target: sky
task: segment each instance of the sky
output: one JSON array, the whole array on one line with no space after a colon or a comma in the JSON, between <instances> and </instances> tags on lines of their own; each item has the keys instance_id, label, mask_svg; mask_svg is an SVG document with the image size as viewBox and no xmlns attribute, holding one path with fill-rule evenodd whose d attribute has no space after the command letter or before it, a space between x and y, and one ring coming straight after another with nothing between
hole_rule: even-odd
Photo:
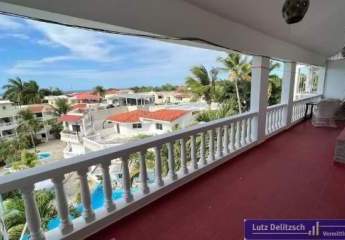
<instances>
[{"instance_id":1,"label":"sky","mask_svg":"<svg viewBox=\"0 0 345 240\"><path fill-rule=\"evenodd\" d=\"M44 23L25 19L0 15L0 87L7 83L7 79L18 77L25 81L30 80L36 80L43 88L56 87L66 90L82 90L91 89L97 85L101 85L107 88L123 88L146 85L151 86L159 86L166 83L178 85L183 84L192 66L203 64L209 69L220 65L216 58L227 55L223 52L187 46L142 38L116 35L67 27L48 23ZM4 91L0 88L0 93Z\"/></svg>"}]
</instances>

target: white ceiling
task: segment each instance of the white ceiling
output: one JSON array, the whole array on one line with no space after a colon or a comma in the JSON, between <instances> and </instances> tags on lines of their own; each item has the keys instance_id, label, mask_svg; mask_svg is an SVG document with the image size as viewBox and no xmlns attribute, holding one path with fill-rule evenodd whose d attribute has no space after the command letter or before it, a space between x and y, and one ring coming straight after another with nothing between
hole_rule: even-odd
<instances>
[{"instance_id":1,"label":"white ceiling","mask_svg":"<svg viewBox=\"0 0 345 240\"><path fill-rule=\"evenodd\" d=\"M237 22L277 38L300 46L304 48L321 54L326 57L331 56L338 52L345 44L345 0L310 0L310 7L305 17L302 22L293 25L289 25L284 22L281 11L284 0L184 0L202 9L232 21Z\"/></svg>"}]
</instances>

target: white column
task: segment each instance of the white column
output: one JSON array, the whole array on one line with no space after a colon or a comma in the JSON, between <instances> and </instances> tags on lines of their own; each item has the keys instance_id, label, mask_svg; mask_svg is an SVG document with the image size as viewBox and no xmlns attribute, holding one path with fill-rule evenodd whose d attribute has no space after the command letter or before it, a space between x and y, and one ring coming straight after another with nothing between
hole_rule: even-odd
<instances>
[{"instance_id":1,"label":"white column","mask_svg":"<svg viewBox=\"0 0 345 240\"><path fill-rule=\"evenodd\" d=\"M235 126L234 122L231 122L230 129L230 151L232 152L234 151L236 147L235 146Z\"/></svg>"},{"instance_id":2,"label":"white column","mask_svg":"<svg viewBox=\"0 0 345 240\"><path fill-rule=\"evenodd\" d=\"M286 104L287 104L287 106L284 110L283 117L283 124L287 127L291 126L293 111L293 101L294 93L295 85L294 87L295 82L296 64L297 63L285 63L284 66L284 73L282 83L282 90L281 103Z\"/></svg>"},{"instance_id":3,"label":"white column","mask_svg":"<svg viewBox=\"0 0 345 240\"><path fill-rule=\"evenodd\" d=\"M112 161L103 161L101 164L102 173L103 177L104 198L105 199L104 204L107 211L110 212L114 210L115 209L115 205L112 198L112 191L111 178L109 173L109 169L111 162Z\"/></svg>"},{"instance_id":4,"label":"white column","mask_svg":"<svg viewBox=\"0 0 345 240\"><path fill-rule=\"evenodd\" d=\"M186 155L186 142L184 138L181 138L180 141L181 149L180 147L181 152L180 150L181 158L181 169L180 171L182 175L184 175L188 174L187 162Z\"/></svg>"},{"instance_id":5,"label":"white column","mask_svg":"<svg viewBox=\"0 0 345 240\"><path fill-rule=\"evenodd\" d=\"M250 108L252 112L258 112L257 123L253 122L252 130L254 134L254 138L260 142L264 141L266 137L265 134L266 115L268 98L268 86L269 64L270 66L269 58L265 57L255 56L252 62L252 69L251 92L251 104Z\"/></svg>"},{"instance_id":6,"label":"white column","mask_svg":"<svg viewBox=\"0 0 345 240\"><path fill-rule=\"evenodd\" d=\"M223 156L222 141L222 127L218 127L217 130L217 145L216 156L217 158L221 158Z\"/></svg>"},{"instance_id":7,"label":"white column","mask_svg":"<svg viewBox=\"0 0 345 240\"><path fill-rule=\"evenodd\" d=\"M132 201L133 201L133 196L131 192L131 186L129 169L128 164L128 156L123 156L122 158L121 156L122 164L122 172L124 196L125 201L128 203Z\"/></svg>"},{"instance_id":8,"label":"white column","mask_svg":"<svg viewBox=\"0 0 345 240\"><path fill-rule=\"evenodd\" d=\"M42 240L46 239L41 228L41 224L40 217L33 193L34 188L33 184L29 186L25 186L27 187L21 189L21 191L25 207L25 214L27 223L30 233L31 239L34 240Z\"/></svg>"},{"instance_id":9,"label":"white column","mask_svg":"<svg viewBox=\"0 0 345 240\"><path fill-rule=\"evenodd\" d=\"M154 148L155 152L155 176L156 184L159 186L163 186L164 184L162 177L162 170L161 153L161 147L159 146L157 146Z\"/></svg>"},{"instance_id":10,"label":"white column","mask_svg":"<svg viewBox=\"0 0 345 240\"><path fill-rule=\"evenodd\" d=\"M146 194L150 192L147 182L147 177L146 160L146 152L144 151L140 151L140 173L141 189L143 194Z\"/></svg>"},{"instance_id":11,"label":"white column","mask_svg":"<svg viewBox=\"0 0 345 240\"><path fill-rule=\"evenodd\" d=\"M198 169L198 164L196 156L196 146L195 135L193 135L190 137L191 141L191 160L193 165L193 169L196 169L194 170Z\"/></svg>"},{"instance_id":12,"label":"white column","mask_svg":"<svg viewBox=\"0 0 345 240\"><path fill-rule=\"evenodd\" d=\"M72 231L73 230L73 226L70 220L69 219L69 213L67 201L64 189L63 183L64 177L62 176L60 177L56 177L52 179L55 188L56 202L57 209L60 220L60 229L62 234L66 234Z\"/></svg>"},{"instance_id":13,"label":"white column","mask_svg":"<svg viewBox=\"0 0 345 240\"><path fill-rule=\"evenodd\" d=\"M215 160L214 149L214 130L212 129L210 130L209 131L209 155L208 160L211 162Z\"/></svg>"},{"instance_id":14,"label":"white column","mask_svg":"<svg viewBox=\"0 0 345 240\"><path fill-rule=\"evenodd\" d=\"M201 140L200 145L200 160L201 162L204 166L207 165L207 159L205 155L206 153L205 148L206 150L205 134L205 132L201 132L201 137L200 135Z\"/></svg>"},{"instance_id":15,"label":"white column","mask_svg":"<svg viewBox=\"0 0 345 240\"><path fill-rule=\"evenodd\" d=\"M173 142L169 142L167 145L168 149L168 157L169 173L170 179L174 181L175 180L177 179L177 176L175 172L175 167L174 150L174 146Z\"/></svg>"},{"instance_id":16,"label":"white column","mask_svg":"<svg viewBox=\"0 0 345 240\"><path fill-rule=\"evenodd\" d=\"M228 155L230 151L229 148L229 130L228 125L225 125L224 128L223 144L223 151L224 155Z\"/></svg>"},{"instance_id":17,"label":"white column","mask_svg":"<svg viewBox=\"0 0 345 240\"><path fill-rule=\"evenodd\" d=\"M81 198L84 209L83 211L83 215L85 222L89 223L95 219L95 215L92 208L91 203L91 198L90 191L88 183L87 176L88 169L87 168L85 169L78 170L78 173L80 181L81 191Z\"/></svg>"}]
</instances>

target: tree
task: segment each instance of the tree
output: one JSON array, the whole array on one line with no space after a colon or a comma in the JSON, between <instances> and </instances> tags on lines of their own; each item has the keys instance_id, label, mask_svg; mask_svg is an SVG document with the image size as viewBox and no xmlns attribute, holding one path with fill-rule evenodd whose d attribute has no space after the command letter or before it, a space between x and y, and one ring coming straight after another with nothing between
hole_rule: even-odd
<instances>
[{"instance_id":1,"label":"tree","mask_svg":"<svg viewBox=\"0 0 345 240\"><path fill-rule=\"evenodd\" d=\"M56 111L58 115L65 114L71 109L71 107L68 103L66 99L59 98L58 100L57 98L55 105L56 103L55 111Z\"/></svg>"},{"instance_id":2,"label":"tree","mask_svg":"<svg viewBox=\"0 0 345 240\"><path fill-rule=\"evenodd\" d=\"M105 89L101 86L99 85L95 87L93 92L95 93L93 94L96 94L100 97L104 97L105 93Z\"/></svg>"},{"instance_id":3,"label":"tree","mask_svg":"<svg viewBox=\"0 0 345 240\"><path fill-rule=\"evenodd\" d=\"M212 69L209 74L207 70L204 65L200 65L202 66L195 66L191 69L192 75L192 76L187 77L186 81L186 85L188 89L189 88L191 92L199 97L204 97L204 98L208 105L212 104L214 83L217 74L215 74L214 69Z\"/></svg>"},{"instance_id":4,"label":"tree","mask_svg":"<svg viewBox=\"0 0 345 240\"><path fill-rule=\"evenodd\" d=\"M3 201L4 209L4 217L6 229L7 229L9 234L10 240L15 240L19 239L22 231L26 222L25 215L25 209L23 201L21 195L17 192L11 196L7 198ZM41 227L46 231L50 219L57 216L57 212L54 206L54 201L55 197L54 192L46 190L40 190L34 192L36 203L38 207L39 212L41 219Z\"/></svg>"},{"instance_id":5,"label":"tree","mask_svg":"<svg viewBox=\"0 0 345 240\"><path fill-rule=\"evenodd\" d=\"M274 70L280 67L280 63L275 61L271 61L270 64L269 73L268 92L268 103L269 105L273 105L278 104L281 100L282 83L282 79L277 75L274 72Z\"/></svg>"},{"instance_id":6,"label":"tree","mask_svg":"<svg viewBox=\"0 0 345 240\"><path fill-rule=\"evenodd\" d=\"M24 104L24 100L23 98L25 90L24 82L18 77L17 78L8 80L8 84L4 85L3 88L5 90L4 97L5 98L11 101L20 105L22 105Z\"/></svg>"},{"instance_id":7,"label":"tree","mask_svg":"<svg viewBox=\"0 0 345 240\"><path fill-rule=\"evenodd\" d=\"M207 110L200 113L198 115L196 119L199 122L208 122L223 118L230 116L231 116L237 113L235 109L236 109L236 100L233 98L231 98L231 99L224 103L216 110Z\"/></svg>"},{"instance_id":8,"label":"tree","mask_svg":"<svg viewBox=\"0 0 345 240\"><path fill-rule=\"evenodd\" d=\"M12 168L15 170L21 170L29 168L31 168L35 167L38 163L38 161L36 153L32 153L27 151L28 150L22 150L21 153L21 157L20 161L17 161L12 164Z\"/></svg>"},{"instance_id":9,"label":"tree","mask_svg":"<svg viewBox=\"0 0 345 240\"><path fill-rule=\"evenodd\" d=\"M230 53L227 57L218 59L224 66L223 70L227 71L228 73L228 80L234 82L236 94L237 102L239 113L242 113L242 104L240 96L239 87L238 83L241 81L245 80L249 80L252 78L250 77L251 71L251 66L247 57L243 57L243 56L237 53Z\"/></svg>"},{"instance_id":10,"label":"tree","mask_svg":"<svg viewBox=\"0 0 345 240\"><path fill-rule=\"evenodd\" d=\"M36 81L31 80L28 82L24 82L24 89L23 102L26 104L32 104L39 103L41 102L41 98L39 92L40 89L39 86Z\"/></svg>"},{"instance_id":11,"label":"tree","mask_svg":"<svg viewBox=\"0 0 345 240\"><path fill-rule=\"evenodd\" d=\"M42 100L45 96L58 96L63 94L63 92L58 88L42 88L39 90L39 94Z\"/></svg>"},{"instance_id":12,"label":"tree","mask_svg":"<svg viewBox=\"0 0 345 240\"><path fill-rule=\"evenodd\" d=\"M19 118L19 122L18 127L17 129L20 134L27 135L30 137L32 145L36 151L35 137L37 132L43 128L41 127L43 127L41 122L35 118L34 114L28 109L24 109L26 110L21 110L18 114Z\"/></svg>"},{"instance_id":13,"label":"tree","mask_svg":"<svg viewBox=\"0 0 345 240\"><path fill-rule=\"evenodd\" d=\"M29 146L29 142L27 137L21 134L17 134L17 137L13 139L3 140L5 141L0 141L0 160L1 164L11 165L11 164L15 162L20 161L21 157L21 151L28 148Z\"/></svg>"}]
</instances>

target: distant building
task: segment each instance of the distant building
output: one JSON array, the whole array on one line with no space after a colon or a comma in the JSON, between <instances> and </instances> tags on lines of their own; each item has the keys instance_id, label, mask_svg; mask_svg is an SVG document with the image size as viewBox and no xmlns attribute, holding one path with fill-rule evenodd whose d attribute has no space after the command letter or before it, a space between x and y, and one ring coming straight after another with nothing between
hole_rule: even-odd
<instances>
[{"instance_id":1,"label":"distant building","mask_svg":"<svg viewBox=\"0 0 345 240\"><path fill-rule=\"evenodd\" d=\"M45 96L44 99L45 102L54 107L58 106L56 104L56 102L60 99L66 99L64 100L68 101L68 96L64 95L61 95L57 96Z\"/></svg>"},{"instance_id":2,"label":"distant building","mask_svg":"<svg viewBox=\"0 0 345 240\"><path fill-rule=\"evenodd\" d=\"M0 100L0 140L3 139L15 136L16 135L17 121L16 122L17 114L20 109L11 102L7 100Z\"/></svg>"},{"instance_id":3,"label":"distant building","mask_svg":"<svg viewBox=\"0 0 345 240\"><path fill-rule=\"evenodd\" d=\"M155 103L155 99L154 95L150 94L132 93L123 94L125 93L122 93L118 94L106 95L105 98L107 102L107 104L111 104L115 106L137 106L152 105Z\"/></svg>"},{"instance_id":4,"label":"distant building","mask_svg":"<svg viewBox=\"0 0 345 240\"><path fill-rule=\"evenodd\" d=\"M137 134L156 135L161 134L173 131L176 128L183 128L188 126L192 124L193 120L192 112L180 110L172 109L162 109L155 111L137 110L129 112L112 115L106 118L107 120L114 123L115 133L123 135L130 136L139 135Z\"/></svg>"},{"instance_id":5,"label":"distant building","mask_svg":"<svg viewBox=\"0 0 345 240\"><path fill-rule=\"evenodd\" d=\"M98 103L102 99L101 97L89 92L85 92L81 93L76 93L72 94L70 98L69 97L69 102L70 104L81 103Z\"/></svg>"},{"instance_id":6,"label":"distant building","mask_svg":"<svg viewBox=\"0 0 345 240\"><path fill-rule=\"evenodd\" d=\"M36 138L43 141L48 141L55 138L55 136L51 130L51 124L48 122L55 119L57 119L57 115L55 112L55 110L51 105L47 104L33 104L31 105L25 105L20 108L23 109L28 109L33 113L36 118L37 119L42 122L43 127L40 131L36 133Z\"/></svg>"},{"instance_id":7,"label":"distant building","mask_svg":"<svg viewBox=\"0 0 345 240\"><path fill-rule=\"evenodd\" d=\"M163 91L159 92L151 92L150 94L154 95L155 103L156 104L171 104L186 103L191 102L192 98L192 96L191 94L183 93L175 91Z\"/></svg>"}]
</instances>

